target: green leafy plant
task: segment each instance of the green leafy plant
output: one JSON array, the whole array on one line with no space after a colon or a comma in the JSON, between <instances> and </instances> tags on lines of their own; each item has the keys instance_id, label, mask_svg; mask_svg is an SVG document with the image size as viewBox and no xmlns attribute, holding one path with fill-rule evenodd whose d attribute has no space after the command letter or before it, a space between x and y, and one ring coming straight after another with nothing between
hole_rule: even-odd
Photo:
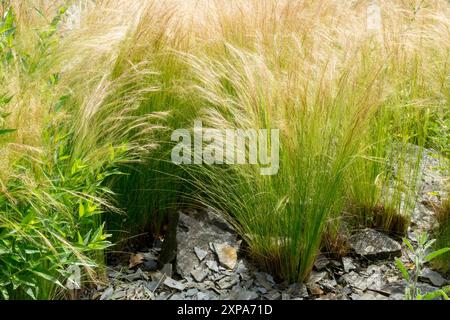
<instances>
[{"instance_id":1,"label":"green leafy plant","mask_svg":"<svg viewBox=\"0 0 450 320\"><path fill-rule=\"evenodd\" d=\"M404 238L403 241L412 256L410 259L414 267L412 271L409 271L403 262L398 258L395 259L395 264L400 271L404 279L407 283L407 287L405 289L405 300L430 300L441 297L447 300L449 299L447 293L450 292L450 286L444 287L435 291L423 294L418 286L418 282L423 270L425 263L428 263L439 256L448 252L450 248L442 248L435 251L429 252L436 240L429 240L427 233L416 234L416 236L418 243L415 249L408 239Z\"/></svg>"},{"instance_id":2,"label":"green leafy plant","mask_svg":"<svg viewBox=\"0 0 450 320\"><path fill-rule=\"evenodd\" d=\"M106 214L120 214L115 205L115 196L108 185L114 177L123 174L118 168L128 162L138 162L140 154L146 152L153 143L150 133L149 117L131 117L131 112L135 110L135 105L148 91L132 85L140 75L149 73L143 67L126 69L111 82L111 68L104 70L94 63L87 81L77 81L78 66L68 70L67 63L73 56L64 56L68 47L61 44L57 29L65 10L59 8L49 24L37 29L35 25L20 25L7 47L19 52L16 59L10 59L0 67L0 84L14 93L14 108L11 108L9 95L2 96L1 121L10 115L19 130L25 129L23 136L12 135L7 137L14 143L1 145L0 210L0 299L55 299L68 297L68 289L65 283L74 267L79 267L81 272L80 286L102 281L104 277L105 251L111 246L110 235L106 230ZM1 129L2 138L14 130ZM14 26L23 20L18 13ZM92 108L91 101L95 101L96 108Z\"/></svg>"},{"instance_id":3,"label":"green leafy plant","mask_svg":"<svg viewBox=\"0 0 450 320\"><path fill-rule=\"evenodd\" d=\"M16 28L15 24L13 8L11 6L7 6L3 16L0 19L0 59L2 63L7 63L13 59L13 53L14 41L16 33Z\"/></svg>"},{"instance_id":4,"label":"green leafy plant","mask_svg":"<svg viewBox=\"0 0 450 320\"><path fill-rule=\"evenodd\" d=\"M69 275L70 266L79 266L84 272L82 281L98 281L101 277L101 267L104 262L104 250L111 246L101 217L105 210L113 207L107 203L111 191L102 183L110 176L119 173L115 168L115 163L123 158L124 152L120 150L111 151L111 155L102 167L87 166L82 160L73 161L68 154L70 145L67 135L53 140L55 144L54 153L46 159L53 159L53 162L46 161L44 165L40 165L30 158L25 158L14 168L15 173L6 186L7 193L0 197L0 273L1 295L3 299L16 298L48 299L54 297L63 297L67 291L64 283Z\"/></svg>"}]
</instances>

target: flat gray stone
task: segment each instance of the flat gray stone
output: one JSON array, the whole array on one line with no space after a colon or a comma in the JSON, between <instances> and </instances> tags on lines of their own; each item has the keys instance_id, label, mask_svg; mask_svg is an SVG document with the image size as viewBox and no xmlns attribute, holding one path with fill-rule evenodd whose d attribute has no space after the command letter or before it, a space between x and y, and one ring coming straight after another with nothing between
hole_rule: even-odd
<instances>
[{"instance_id":1,"label":"flat gray stone","mask_svg":"<svg viewBox=\"0 0 450 320\"><path fill-rule=\"evenodd\" d=\"M236 267L235 272L244 276L247 274L248 274L249 270L243 261L244 260L239 260Z\"/></svg>"},{"instance_id":2,"label":"flat gray stone","mask_svg":"<svg viewBox=\"0 0 450 320\"><path fill-rule=\"evenodd\" d=\"M155 300L167 300L169 299L171 295L170 293L163 292L159 294L160 295L155 296Z\"/></svg>"},{"instance_id":3,"label":"flat gray stone","mask_svg":"<svg viewBox=\"0 0 450 320\"><path fill-rule=\"evenodd\" d=\"M368 277L366 282L367 284L367 288L373 290L377 291L382 289L386 283L383 281L383 277L381 273L376 272L374 273Z\"/></svg>"},{"instance_id":4,"label":"flat gray stone","mask_svg":"<svg viewBox=\"0 0 450 320\"><path fill-rule=\"evenodd\" d=\"M330 260L323 255L319 255L316 259L314 263L314 266L317 271L321 271L325 269L330 263Z\"/></svg>"},{"instance_id":5,"label":"flat gray stone","mask_svg":"<svg viewBox=\"0 0 450 320\"><path fill-rule=\"evenodd\" d=\"M195 281L200 282L202 282L208 275L205 271L198 269L196 269L192 271L191 274L195 280Z\"/></svg>"},{"instance_id":6,"label":"flat gray stone","mask_svg":"<svg viewBox=\"0 0 450 320\"><path fill-rule=\"evenodd\" d=\"M355 270L358 268L353 263L353 259L349 257L343 257L342 260L343 267L345 272L348 273L353 270Z\"/></svg>"},{"instance_id":7,"label":"flat gray stone","mask_svg":"<svg viewBox=\"0 0 450 320\"><path fill-rule=\"evenodd\" d=\"M291 300L291 295L287 293L283 292L282 292L281 296L281 300Z\"/></svg>"},{"instance_id":8,"label":"flat gray stone","mask_svg":"<svg viewBox=\"0 0 450 320\"><path fill-rule=\"evenodd\" d=\"M353 300L385 300L389 299L385 296L375 292L369 291L367 291L360 295L354 293L349 297Z\"/></svg>"},{"instance_id":9,"label":"flat gray stone","mask_svg":"<svg viewBox=\"0 0 450 320\"><path fill-rule=\"evenodd\" d=\"M290 294L292 296L296 296L301 297L303 298L308 296L308 291L306 285L302 283L293 283L295 284L291 284L286 291L286 293Z\"/></svg>"},{"instance_id":10,"label":"flat gray stone","mask_svg":"<svg viewBox=\"0 0 450 320\"><path fill-rule=\"evenodd\" d=\"M319 282L319 283L321 287L325 290L329 292L333 292L336 291L337 282L333 279L325 279Z\"/></svg>"},{"instance_id":11,"label":"flat gray stone","mask_svg":"<svg viewBox=\"0 0 450 320\"><path fill-rule=\"evenodd\" d=\"M198 292L197 295L197 300L211 300L211 296L207 293L203 292Z\"/></svg>"},{"instance_id":12,"label":"flat gray stone","mask_svg":"<svg viewBox=\"0 0 450 320\"><path fill-rule=\"evenodd\" d=\"M225 290L223 289L228 289L234 286L234 285L238 284L239 280L238 276L233 276L235 277L225 277L218 281L217 284L220 289Z\"/></svg>"},{"instance_id":13,"label":"flat gray stone","mask_svg":"<svg viewBox=\"0 0 450 320\"><path fill-rule=\"evenodd\" d=\"M342 279L343 278L347 284L354 288L358 289L362 291L366 290L368 288L369 284L367 280L367 279L353 271L350 272L350 273L343 275Z\"/></svg>"},{"instance_id":14,"label":"flat gray stone","mask_svg":"<svg viewBox=\"0 0 450 320\"><path fill-rule=\"evenodd\" d=\"M206 262L206 266L211 270L215 272L219 272L219 267L217 262L213 260L209 260L207 261Z\"/></svg>"},{"instance_id":15,"label":"flat gray stone","mask_svg":"<svg viewBox=\"0 0 450 320\"><path fill-rule=\"evenodd\" d=\"M157 260L156 259L154 260L145 260L141 266L144 271L153 271L157 270L158 266Z\"/></svg>"},{"instance_id":16,"label":"flat gray stone","mask_svg":"<svg viewBox=\"0 0 450 320\"><path fill-rule=\"evenodd\" d=\"M208 252L198 247L194 247L194 251L200 261L203 261L206 256L207 256Z\"/></svg>"},{"instance_id":17,"label":"flat gray stone","mask_svg":"<svg viewBox=\"0 0 450 320\"><path fill-rule=\"evenodd\" d=\"M157 289L159 285L159 281L150 281L146 283L146 288L152 292L153 292Z\"/></svg>"},{"instance_id":18,"label":"flat gray stone","mask_svg":"<svg viewBox=\"0 0 450 320\"><path fill-rule=\"evenodd\" d=\"M349 238L349 242L350 246L354 251L358 255L365 258L373 260L385 259L389 259L401 256L401 245L383 233L377 231L372 229L365 229L358 232Z\"/></svg>"},{"instance_id":19,"label":"flat gray stone","mask_svg":"<svg viewBox=\"0 0 450 320\"><path fill-rule=\"evenodd\" d=\"M166 277L163 283L165 285L170 288L175 289L181 291L182 291L185 289L185 285L184 285L180 282L173 279L169 277Z\"/></svg>"},{"instance_id":20,"label":"flat gray stone","mask_svg":"<svg viewBox=\"0 0 450 320\"><path fill-rule=\"evenodd\" d=\"M266 274L261 272L257 272L256 274L255 272L256 279L258 284L265 288L267 291L272 290L274 284L267 280Z\"/></svg>"},{"instance_id":21,"label":"flat gray stone","mask_svg":"<svg viewBox=\"0 0 450 320\"><path fill-rule=\"evenodd\" d=\"M439 273L429 269L430 268L425 268L419 278L419 280L428 282L435 286L440 287L447 283L446 279L442 277Z\"/></svg>"},{"instance_id":22,"label":"flat gray stone","mask_svg":"<svg viewBox=\"0 0 450 320\"><path fill-rule=\"evenodd\" d=\"M181 212L179 218L177 230L177 246L176 269L177 273L184 277L190 276L192 271L197 268L205 257L203 248L207 248L212 243L227 243L234 248L238 248L239 246L236 234L230 230L231 226L223 219L208 210L192 210L187 214ZM232 261L224 261L224 265L232 266Z\"/></svg>"},{"instance_id":23,"label":"flat gray stone","mask_svg":"<svg viewBox=\"0 0 450 320\"><path fill-rule=\"evenodd\" d=\"M122 278L124 279L131 282L142 279L148 280L149 279L147 274L145 274L139 267L135 272L125 275L124 274Z\"/></svg>"},{"instance_id":24,"label":"flat gray stone","mask_svg":"<svg viewBox=\"0 0 450 320\"><path fill-rule=\"evenodd\" d=\"M197 288L192 288L186 291L186 296L189 297L193 296L197 294L199 292Z\"/></svg>"},{"instance_id":25,"label":"flat gray stone","mask_svg":"<svg viewBox=\"0 0 450 320\"><path fill-rule=\"evenodd\" d=\"M240 290L236 297L236 300L255 300L258 298L258 294L256 292L247 290Z\"/></svg>"},{"instance_id":26,"label":"flat gray stone","mask_svg":"<svg viewBox=\"0 0 450 320\"><path fill-rule=\"evenodd\" d=\"M114 289L112 287L108 287L102 294L100 297L100 300L106 300L110 298L113 294L114 293Z\"/></svg>"},{"instance_id":27,"label":"flat gray stone","mask_svg":"<svg viewBox=\"0 0 450 320\"><path fill-rule=\"evenodd\" d=\"M309 285L311 286L326 278L328 275L329 274L325 271L321 272L311 272L311 273L307 281L307 285Z\"/></svg>"},{"instance_id":28,"label":"flat gray stone","mask_svg":"<svg viewBox=\"0 0 450 320\"><path fill-rule=\"evenodd\" d=\"M182 293L173 294L168 300L185 300L185 293L182 292Z\"/></svg>"},{"instance_id":29,"label":"flat gray stone","mask_svg":"<svg viewBox=\"0 0 450 320\"><path fill-rule=\"evenodd\" d=\"M125 290L118 290L120 291L115 291L113 295L109 298L112 300L119 300L125 298L127 293Z\"/></svg>"},{"instance_id":30,"label":"flat gray stone","mask_svg":"<svg viewBox=\"0 0 450 320\"><path fill-rule=\"evenodd\" d=\"M267 273L266 272L265 276L268 282L274 285L276 284L274 280L273 276Z\"/></svg>"},{"instance_id":31,"label":"flat gray stone","mask_svg":"<svg viewBox=\"0 0 450 320\"><path fill-rule=\"evenodd\" d=\"M281 293L277 291L271 291L264 295L265 298L269 300L280 300L281 298Z\"/></svg>"},{"instance_id":32,"label":"flat gray stone","mask_svg":"<svg viewBox=\"0 0 450 320\"><path fill-rule=\"evenodd\" d=\"M267 289L266 289L263 287L256 287L256 290L261 293L264 294L266 294L268 292Z\"/></svg>"}]
</instances>

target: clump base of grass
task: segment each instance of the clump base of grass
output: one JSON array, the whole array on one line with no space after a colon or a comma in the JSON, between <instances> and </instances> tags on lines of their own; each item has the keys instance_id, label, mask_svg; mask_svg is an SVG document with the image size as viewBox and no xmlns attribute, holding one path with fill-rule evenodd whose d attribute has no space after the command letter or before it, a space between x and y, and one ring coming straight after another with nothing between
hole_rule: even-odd
<instances>
[{"instance_id":1,"label":"clump base of grass","mask_svg":"<svg viewBox=\"0 0 450 320\"><path fill-rule=\"evenodd\" d=\"M377 229L395 237L400 237L405 235L410 223L409 217L400 213L395 209L388 205L378 202L375 206L370 206L362 204L358 205L353 204L347 209L349 213L345 220L348 223L357 228L366 227Z\"/></svg>"},{"instance_id":2,"label":"clump base of grass","mask_svg":"<svg viewBox=\"0 0 450 320\"><path fill-rule=\"evenodd\" d=\"M320 251L327 256L334 259L338 259L348 254L350 250L348 240L350 236L350 231L348 225L346 221L339 221L339 223L332 222L328 223L325 229L322 239L321 247Z\"/></svg>"},{"instance_id":3,"label":"clump base of grass","mask_svg":"<svg viewBox=\"0 0 450 320\"><path fill-rule=\"evenodd\" d=\"M380 229L394 236L400 237L405 235L410 223L410 218L400 213L395 209L385 205L379 203L371 209L373 216L372 226L376 229Z\"/></svg>"}]
</instances>

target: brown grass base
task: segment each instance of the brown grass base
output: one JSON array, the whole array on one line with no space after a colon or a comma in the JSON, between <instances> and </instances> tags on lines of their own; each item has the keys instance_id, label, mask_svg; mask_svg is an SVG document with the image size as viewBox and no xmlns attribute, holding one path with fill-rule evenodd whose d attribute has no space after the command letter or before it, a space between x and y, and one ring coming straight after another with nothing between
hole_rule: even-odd
<instances>
[{"instance_id":1,"label":"brown grass base","mask_svg":"<svg viewBox=\"0 0 450 320\"><path fill-rule=\"evenodd\" d=\"M405 235L409 226L410 222L409 218L399 213L394 209L385 206L381 204L377 204L372 210L372 227L383 231L389 234L397 237L401 237Z\"/></svg>"},{"instance_id":2,"label":"brown grass base","mask_svg":"<svg viewBox=\"0 0 450 320\"><path fill-rule=\"evenodd\" d=\"M322 237L321 252L330 258L334 259L338 259L345 256L349 253L350 249L348 242L348 239L350 235L348 231L342 229L338 232L326 231Z\"/></svg>"}]
</instances>

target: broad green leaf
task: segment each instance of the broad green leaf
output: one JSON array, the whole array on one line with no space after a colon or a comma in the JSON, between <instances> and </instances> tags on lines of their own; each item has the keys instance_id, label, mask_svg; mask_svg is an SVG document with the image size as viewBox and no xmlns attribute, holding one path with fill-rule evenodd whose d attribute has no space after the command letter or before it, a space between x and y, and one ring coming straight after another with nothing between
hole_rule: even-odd
<instances>
[{"instance_id":1,"label":"broad green leaf","mask_svg":"<svg viewBox=\"0 0 450 320\"><path fill-rule=\"evenodd\" d=\"M78 240L78 244L83 245L83 239L80 233L78 232L77 231Z\"/></svg>"},{"instance_id":2,"label":"broad green leaf","mask_svg":"<svg viewBox=\"0 0 450 320\"><path fill-rule=\"evenodd\" d=\"M79 206L79 218L83 218L85 214L85 208L83 202L80 201Z\"/></svg>"},{"instance_id":3,"label":"broad green leaf","mask_svg":"<svg viewBox=\"0 0 450 320\"><path fill-rule=\"evenodd\" d=\"M92 230L89 230L89 231L86 235L84 239L83 244L85 246L87 246L90 241Z\"/></svg>"},{"instance_id":4,"label":"broad green leaf","mask_svg":"<svg viewBox=\"0 0 450 320\"><path fill-rule=\"evenodd\" d=\"M439 297L441 297L445 300L447 300L449 299L446 293L442 290L435 290L437 291L430 292L422 296L420 300L431 300L435 299Z\"/></svg>"},{"instance_id":5,"label":"broad green leaf","mask_svg":"<svg viewBox=\"0 0 450 320\"><path fill-rule=\"evenodd\" d=\"M410 281L410 277L406 267L404 265L400 260L401 259L395 258L395 263L397 267L401 272L405 280Z\"/></svg>"},{"instance_id":6,"label":"broad green leaf","mask_svg":"<svg viewBox=\"0 0 450 320\"><path fill-rule=\"evenodd\" d=\"M14 132L18 130L16 129L0 129L0 136L3 135L9 134Z\"/></svg>"},{"instance_id":7,"label":"broad green leaf","mask_svg":"<svg viewBox=\"0 0 450 320\"><path fill-rule=\"evenodd\" d=\"M98 207L97 205L90 200L89 200L87 204L88 206L88 211L89 215L90 215L96 212L96 211Z\"/></svg>"},{"instance_id":8,"label":"broad green leaf","mask_svg":"<svg viewBox=\"0 0 450 320\"><path fill-rule=\"evenodd\" d=\"M408 247L410 251L414 253L415 251L412 245L408 239L406 238L404 238L403 241L404 244Z\"/></svg>"},{"instance_id":9,"label":"broad green leaf","mask_svg":"<svg viewBox=\"0 0 450 320\"><path fill-rule=\"evenodd\" d=\"M5 96L5 95L0 98L0 106L4 106L6 105L12 100L13 96ZM1 34L1 30L0 32Z\"/></svg>"},{"instance_id":10,"label":"broad green leaf","mask_svg":"<svg viewBox=\"0 0 450 320\"><path fill-rule=\"evenodd\" d=\"M432 260L438 256L443 254L449 251L450 251L450 248L443 248L429 254L425 257L425 261L428 262Z\"/></svg>"},{"instance_id":11,"label":"broad green leaf","mask_svg":"<svg viewBox=\"0 0 450 320\"><path fill-rule=\"evenodd\" d=\"M442 291L446 293L450 292L450 285L448 286L444 286L446 287L441 288Z\"/></svg>"},{"instance_id":12,"label":"broad green leaf","mask_svg":"<svg viewBox=\"0 0 450 320\"><path fill-rule=\"evenodd\" d=\"M429 241L425 244L424 249L425 250L426 250L433 246L433 245L436 241L436 239L434 239Z\"/></svg>"},{"instance_id":13,"label":"broad green leaf","mask_svg":"<svg viewBox=\"0 0 450 320\"><path fill-rule=\"evenodd\" d=\"M36 216L37 215L33 212L32 212L28 214L22 219L22 220L21 224L24 225L32 224L32 223L34 220Z\"/></svg>"},{"instance_id":14,"label":"broad green leaf","mask_svg":"<svg viewBox=\"0 0 450 320\"><path fill-rule=\"evenodd\" d=\"M65 96L61 96L55 105L55 111L59 112L64 107L68 100L70 96L68 95L63 95Z\"/></svg>"},{"instance_id":15,"label":"broad green leaf","mask_svg":"<svg viewBox=\"0 0 450 320\"><path fill-rule=\"evenodd\" d=\"M51 275L40 270L31 270L32 272L38 276L55 284L63 288L65 288L55 277Z\"/></svg>"}]
</instances>

